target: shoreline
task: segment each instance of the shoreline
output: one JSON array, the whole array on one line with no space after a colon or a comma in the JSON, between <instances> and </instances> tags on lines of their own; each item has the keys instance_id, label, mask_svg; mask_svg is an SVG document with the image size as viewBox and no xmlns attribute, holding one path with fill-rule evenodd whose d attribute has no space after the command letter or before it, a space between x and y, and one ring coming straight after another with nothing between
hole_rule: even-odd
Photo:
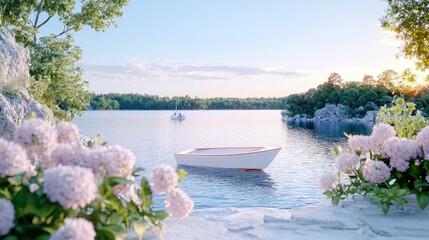
<instances>
[{"instance_id":1,"label":"shoreline","mask_svg":"<svg viewBox=\"0 0 429 240\"><path fill-rule=\"evenodd\" d=\"M325 204L311 205L306 207L290 209L262 208L213 208L194 210L188 218L180 220L170 218L163 221L164 233L152 229L148 229L145 239L185 240L190 239L230 239L234 240L249 239L306 239L330 240L336 239L427 239L429 235L427 228L429 224L429 210L420 210L414 198L409 199L409 204L401 207L393 205L390 212L386 215L382 213L380 208L361 196L357 196L354 200L344 200L338 205ZM126 239L138 239L131 229Z\"/></svg>"}]
</instances>

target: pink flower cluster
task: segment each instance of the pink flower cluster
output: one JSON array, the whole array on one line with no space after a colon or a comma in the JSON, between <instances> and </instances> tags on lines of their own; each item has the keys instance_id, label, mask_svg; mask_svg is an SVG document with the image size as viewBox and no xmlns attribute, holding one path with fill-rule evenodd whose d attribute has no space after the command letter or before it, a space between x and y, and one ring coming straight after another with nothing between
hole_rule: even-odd
<instances>
[{"instance_id":1,"label":"pink flower cluster","mask_svg":"<svg viewBox=\"0 0 429 240\"><path fill-rule=\"evenodd\" d=\"M416 139L417 144L422 148L425 160L429 160L429 126L427 126L424 128L417 134Z\"/></svg>"},{"instance_id":2,"label":"pink flower cluster","mask_svg":"<svg viewBox=\"0 0 429 240\"><path fill-rule=\"evenodd\" d=\"M2 236L8 234L10 230L14 227L15 214L15 210L13 205L12 202L6 199L1 198L0 201L0 236Z\"/></svg>"},{"instance_id":3,"label":"pink flower cluster","mask_svg":"<svg viewBox=\"0 0 429 240\"><path fill-rule=\"evenodd\" d=\"M175 218L179 218L182 219L187 217L192 210L194 206L193 202L186 193L179 189L174 189L167 195L166 204L166 210L169 214L171 216Z\"/></svg>"},{"instance_id":4,"label":"pink flower cluster","mask_svg":"<svg viewBox=\"0 0 429 240\"><path fill-rule=\"evenodd\" d=\"M373 153L383 153L383 146L384 144L388 139L396 136L396 132L394 128L390 125L384 123L380 123L373 128L373 131L371 135L371 149Z\"/></svg>"},{"instance_id":5,"label":"pink flower cluster","mask_svg":"<svg viewBox=\"0 0 429 240\"><path fill-rule=\"evenodd\" d=\"M417 158L420 154L421 150L415 141L406 138L400 139L396 137L392 137L386 141L383 147L383 152L386 156L390 158L390 166L396 169L401 172L405 172L409 167L409 160Z\"/></svg>"},{"instance_id":6,"label":"pink flower cluster","mask_svg":"<svg viewBox=\"0 0 429 240\"><path fill-rule=\"evenodd\" d=\"M101 146L91 149L86 149L81 152L81 162L85 167L89 168L98 176L102 176L107 175L111 177L121 177L130 180L134 180L134 177L132 175L132 170L134 166L135 162L135 155L129 150L116 145L112 146L105 147ZM118 185L113 188L114 194L118 195L125 192L129 190L129 185Z\"/></svg>"},{"instance_id":7,"label":"pink flower cluster","mask_svg":"<svg viewBox=\"0 0 429 240\"><path fill-rule=\"evenodd\" d=\"M70 144L58 144L51 154L52 165L54 166L59 165L76 166L80 166L82 165L81 161L81 157L79 155L79 149L77 146ZM51 166L44 166L47 167L53 167Z\"/></svg>"},{"instance_id":8,"label":"pink flower cluster","mask_svg":"<svg viewBox=\"0 0 429 240\"><path fill-rule=\"evenodd\" d=\"M336 166L339 171L345 172L352 169L357 165L359 164L359 158L353 151L352 153L348 152L343 152L337 157L336 162Z\"/></svg>"},{"instance_id":9,"label":"pink flower cluster","mask_svg":"<svg viewBox=\"0 0 429 240\"><path fill-rule=\"evenodd\" d=\"M29 157L36 157L40 160L42 164L49 163L50 159L49 158L51 152L56 144L56 133L54 128L48 123L40 119L28 119L23 122L20 126L18 126L15 132L14 139L15 141L25 148Z\"/></svg>"},{"instance_id":10,"label":"pink flower cluster","mask_svg":"<svg viewBox=\"0 0 429 240\"><path fill-rule=\"evenodd\" d=\"M327 173L327 174L322 175L320 179L319 180L319 186L325 190L333 189L336 184L338 181L338 180L335 174L331 173Z\"/></svg>"},{"instance_id":11,"label":"pink flower cluster","mask_svg":"<svg viewBox=\"0 0 429 240\"><path fill-rule=\"evenodd\" d=\"M11 142L5 140L0 138L0 177L11 176L21 173L30 171L31 166L31 162L28 160L27 155L24 149L19 145L15 143Z\"/></svg>"},{"instance_id":12,"label":"pink flower cluster","mask_svg":"<svg viewBox=\"0 0 429 240\"><path fill-rule=\"evenodd\" d=\"M376 184L381 183L389 179L390 177L390 171L388 167L384 162L380 161L376 161L369 159L367 159L364 164L362 173L365 180Z\"/></svg>"},{"instance_id":13,"label":"pink flower cluster","mask_svg":"<svg viewBox=\"0 0 429 240\"><path fill-rule=\"evenodd\" d=\"M83 208L96 199L97 193L97 188L93 172L89 169L76 166L64 166L60 165L46 170L43 179L43 191L52 202L57 202L66 209L72 208L73 209Z\"/></svg>"},{"instance_id":14,"label":"pink flower cluster","mask_svg":"<svg viewBox=\"0 0 429 240\"><path fill-rule=\"evenodd\" d=\"M92 224L92 223L85 219L81 218L66 218L64 221L64 225L56 230L49 238L51 240L69 240L67 239L74 240L91 240L95 239L96 233Z\"/></svg>"},{"instance_id":15,"label":"pink flower cluster","mask_svg":"<svg viewBox=\"0 0 429 240\"><path fill-rule=\"evenodd\" d=\"M57 142L62 144L66 143L71 144L75 144L79 143L80 135L79 130L77 126L71 123L63 121L61 121L55 128L57 135Z\"/></svg>"},{"instance_id":16,"label":"pink flower cluster","mask_svg":"<svg viewBox=\"0 0 429 240\"><path fill-rule=\"evenodd\" d=\"M162 194L167 193L171 191L176 187L178 179L179 179L177 174L173 168L169 165L165 164L161 164L154 168L154 169L151 174L151 178L153 179L153 188L157 194Z\"/></svg>"},{"instance_id":17,"label":"pink flower cluster","mask_svg":"<svg viewBox=\"0 0 429 240\"><path fill-rule=\"evenodd\" d=\"M373 141L371 136L368 136L356 135L351 137L350 137L348 141L351 150L355 151L359 151L362 153L360 154L365 154L369 152L371 149L371 144Z\"/></svg>"}]
</instances>

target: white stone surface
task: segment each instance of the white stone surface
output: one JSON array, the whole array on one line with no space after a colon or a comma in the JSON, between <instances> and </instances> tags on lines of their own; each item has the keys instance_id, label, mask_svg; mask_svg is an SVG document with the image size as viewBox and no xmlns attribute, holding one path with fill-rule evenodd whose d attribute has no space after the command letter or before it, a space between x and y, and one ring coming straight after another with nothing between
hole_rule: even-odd
<instances>
[{"instance_id":1,"label":"white stone surface","mask_svg":"<svg viewBox=\"0 0 429 240\"><path fill-rule=\"evenodd\" d=\"M266 208L220 208L195 210L187 219L179 220L170 218L163 222L164 229L162 232L152 229L148 230L145 239L153 240L157 239L174 240L202 239L206 240L215 239L241 240L245 239L256 240L262 239L267 240L292 239L296 240L353 239L359 240L366 239L392 239L396 240L405 239L429 239L429 211L419 209L411 197L410 205L404 207L392 206L391 210L387 215L383 214L378 206L372 204L366 199L360 198L353 201L345 201L336 206L328 204L307 207L287 210ZM131 231L127 239L137 239Z\"/></svg>"}]
</instances>

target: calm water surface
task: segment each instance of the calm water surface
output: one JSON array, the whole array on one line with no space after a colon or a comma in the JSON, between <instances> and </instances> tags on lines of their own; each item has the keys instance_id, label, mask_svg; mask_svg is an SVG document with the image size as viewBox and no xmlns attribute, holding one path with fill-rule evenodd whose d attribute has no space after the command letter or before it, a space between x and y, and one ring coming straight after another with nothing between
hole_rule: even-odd
<instances>
[{"instance_id":1,"label":"calm water surface","mask_svg":"<svg viewBox=\"0 0 429 240\"><path fill-rule=\"evenodd\" d=\"M189 173L181 187L189 194L194 201L196 208L225 207L259 207L292 208L315 204L327 201L318 185L318 179L321 174L334 169L334 160L330 150L334 144L342 144L346 141L343 132L367 134L371 131L370 127L352 124L337 124L311 125L304 128L288 125L280 120L280 111L250 111L219 110L215 111L184 111L187 117L185 121L179 122L170 120L171 111L87 111L83 116L76 118L73 122L78 125L84 135L91 136L101 134L104 140L131 149L137 157L137 165L146 169L147 176L156 164L165 163L177 166L173 154L186 149L199 147L240 146L279 146L283 148L270 166L262 172L247 172L239 170L231 170L208 168L184 167Z\"/></svg>"}]
</instances>

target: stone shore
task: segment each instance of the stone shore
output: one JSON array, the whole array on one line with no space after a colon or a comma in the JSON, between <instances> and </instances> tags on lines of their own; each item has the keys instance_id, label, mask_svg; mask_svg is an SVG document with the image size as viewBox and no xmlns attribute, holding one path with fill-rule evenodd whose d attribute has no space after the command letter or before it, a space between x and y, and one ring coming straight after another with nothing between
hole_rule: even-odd
<instances>
[{"instance_id":1,"label":"stone shore","mask_svg":"<svg viewBox=\"0 0 429 240\"><path fill-rule=\"evenodd\" d=\"M429 239L429 210L420 210L414 200L410 200L410 204L404 207L392 206L391 210L386 216L382 213L379 207L370 203L367 199L359 198L360 199L343 201L338 205L325 204L294 209L252 208L217 208L196 210L185 220L168 219L163 222L164 229L162 232L157 230L149 230L144 239L187 240L196 239L217 239L240 240L248 239L255 240L266 240L289 239L299 240L350 239L397 239ZM126 239L138 239L131 231Z\"/></svg>"}]
</instances>

